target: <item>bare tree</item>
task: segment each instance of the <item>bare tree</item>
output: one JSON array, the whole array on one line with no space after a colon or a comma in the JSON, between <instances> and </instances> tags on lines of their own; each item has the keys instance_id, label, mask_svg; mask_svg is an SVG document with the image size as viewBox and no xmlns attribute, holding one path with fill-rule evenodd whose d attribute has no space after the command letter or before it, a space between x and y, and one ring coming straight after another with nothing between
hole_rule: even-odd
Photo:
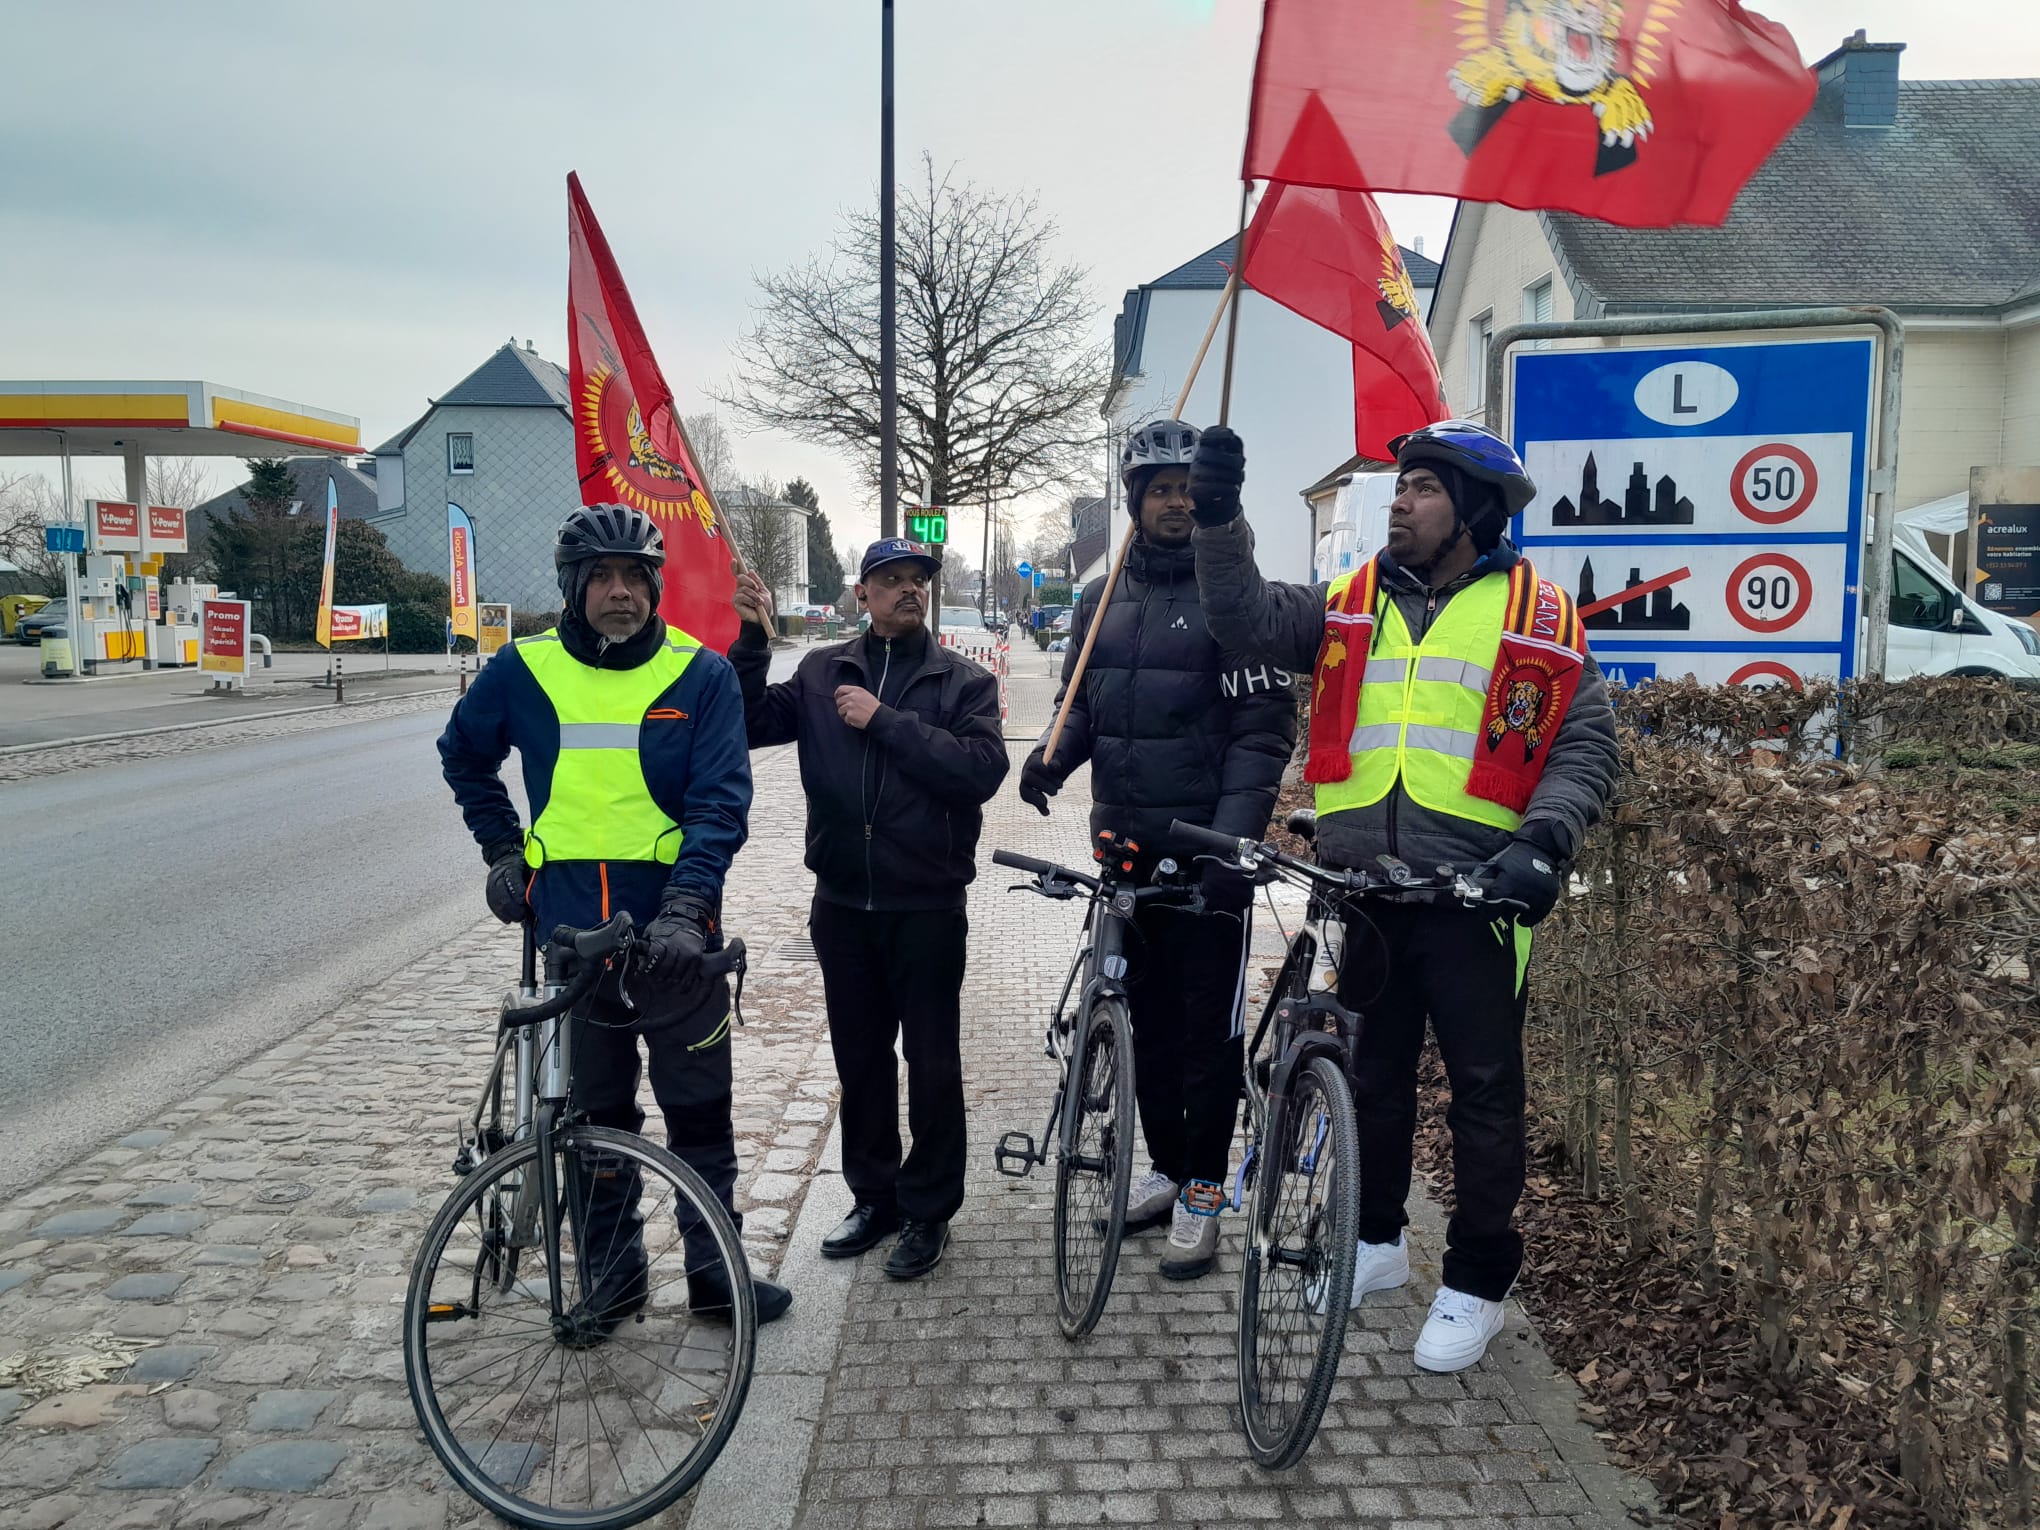
<instances>
[{"instance_id":1,"label":"bare tree","mask_svg":"<svg viewBox=\"0 0 2040 1530\"><path fill-rule=\"evenodd\" d=\"M15 565L42 585L43 593L55 596L64 590L66 555L46 551L45 528L65 521L60 491L42 474L0 474L0 558Z\"/></svg>"},{"instance_id":2,"label":"bare tree","mask_svg":"<svg viewBox=\"0 0 2040 1530\"><path fill-rule=\"evenodd\" d=\"M1064 482L1090 464L1102 438L1096 409L1109 375L1109 348L1091 337L1095 314L1082 267L1052 261L1054 228L1031 198L998 195L935 171L924 155L924 188L902 196L897 217L899 443L903 489L914 495L925 481L936 505L978 505ZM879 223L873 213L853 213L827 256L761 279L756 325L739 343L740 376L724 400L756 424L848 451L874 491L879 474Z\"/></svg>"},{"instance_id":3,"label":"bare tree","mask_svg":"<svg viewBox=\"0 0 2040 1530\"><path fill-rule=\"evenodd\" d=\"M718 498L733 541L750 568L775 592L799 585L806 594L802 570L807 538L806 517L786 500L782 487L768 477L752 481L738 481L719 491Z\"/></svg>"},{"instance_id":4,"label":"bare tree","mask_svg":"<svg viewBox=\"0 0 2040 1530\"><path fill-rule=\"evenodd\" d=\"M183 457L152 457L146 462L146 491L149 503L188 509L213 496L214 469L202 459ZM116 468L99 480L100 485L91 497L116 501L126 500L127 488L124 471Z\"/></svg>"},{"instance_id":5,"label":"bare tree","mask_svg":"<svg viewBox=\"0 0 2040 1530\"><path fill-rule=\"evenodd\" d=\"M699 468L711 490L718 498L739 484L733 448L728 432L713 412L703 412L683 417L682 424Z\"/></svg>"}]
</instances>

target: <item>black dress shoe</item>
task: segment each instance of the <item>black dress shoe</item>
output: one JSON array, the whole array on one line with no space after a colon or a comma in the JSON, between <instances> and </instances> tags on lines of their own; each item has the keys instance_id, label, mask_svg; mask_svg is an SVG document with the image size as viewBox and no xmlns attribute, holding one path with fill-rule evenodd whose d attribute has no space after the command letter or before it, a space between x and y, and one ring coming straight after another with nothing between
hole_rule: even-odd
<instances>
[{"instance_id":1,"label":"black dress shoe","mask_svg":"<svg viewBox=\"0 0 2040 1530\"><path fill-rule=\"evenodd\" d=\"M821 1243L821 1253L825 1258L838 1259L857 1256L876 1246L901 1225L897 1210L860 1202Z\"/></svg>"},{"instance_id":2,"label":"black dress shoe","mask_svg":"<svg viewBox=\"0 0 2040 1530\"><path fill-rule=\"evenodd\" d=\"M591 1290L555 1323L556 1338L568 1348L589 1349L606 1341L621 1323L644 1306L650 1293L646 1266L637 1263L606 1271Z\"/></svg>"},{"instance_id":3,"label":"black dress shoe","mask_svg":"<svg viewBox=\"0 0 2040 1530\"><path fill-rule=\"evenodd\" d=\"M903 1221L899 1238L884 1267L886 1276L900 1280L914 1279L926 1275L938 1265L947 1246L948 1221L919 1221L910 1219Z\"/></svg>"},{"instance_id":4,"label":"black dress shoe","mask_svg":"<svg viewBox=\"0 0 2040 1530\"><path fill-rule=\"evenodd\" d=\"M690 1273L688 1279L690 1311L707 1322L727 1324L732 1318L732 1294L726 1269L718 1266ZM769 1323L783 1316L791 1307L792 1295L788 1288L762 1278L753 1277L752 1284L757 1324Z\"/></svg>"}]
</instances>

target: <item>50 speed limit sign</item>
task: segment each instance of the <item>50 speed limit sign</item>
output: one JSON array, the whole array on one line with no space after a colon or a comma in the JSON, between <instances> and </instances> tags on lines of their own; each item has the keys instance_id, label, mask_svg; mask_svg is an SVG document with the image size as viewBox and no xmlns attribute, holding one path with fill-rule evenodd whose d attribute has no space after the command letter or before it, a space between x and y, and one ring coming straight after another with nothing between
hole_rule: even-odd
<instances>
[{"instance_id":1,"label":"50 speed limit sign","mask_svg":"<svg viewBox=\"0 0 2040 1530\"><path fill-rule=\"evenodd\" d=\"M1729 492L1738 510L1749 519L1763 525L1780 525L1796 519L1813 504L1819 485L1819 473L1810 454L1791 444L1773 442L1753 448L1741 457L1731 475Z\"/></svg>"},{"instance_id":2,"label":"50 speed limit sign","mask_svg":"<svg viewBox=\"0 0 2040 1530\"><path fill-rule=\"evenodd\" d=\"M1784 631L1805 616L1813 600L1813 581L1803 563L1781 552L1766 552L1750 557L1738 564L1728 578L1726 596L1730 613L1738 623L1754 633L1769 634Z\"/></svg>"}]
</instances>

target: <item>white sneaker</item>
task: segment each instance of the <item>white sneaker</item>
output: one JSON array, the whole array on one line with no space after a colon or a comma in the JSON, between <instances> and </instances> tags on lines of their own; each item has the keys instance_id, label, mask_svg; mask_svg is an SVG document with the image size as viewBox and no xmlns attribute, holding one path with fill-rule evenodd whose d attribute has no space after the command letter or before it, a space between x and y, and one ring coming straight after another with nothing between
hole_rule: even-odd
<instances>
[{"instance_id":1,"label":"white sneaker","mask_svg":"<svg viewBox=\"0 0 2040 1530\"><path fill-rule=\"evenodd\" d=\"M1400 1233L1393 1244L1373 1244L1363 1241L1358 1243L1354 1278L1349 1306L1357 1308L1365 1296L1373 1292L1393 1290L1406 1285L1410 1277L1406 1235Z\"/></svg>"},{"instance_id":2,"label":"white sneaker","mask_svg":"<svg viewBox=\"0 0 2040 1530\"><path fill-rule=\"evenodd\" d=\"M1457 1372L1478 1363L1490 1342L1504 1327L1504 1303L1482 1299L1446 1286L1440 1286L1414 1350L1415 1364L1423 1370L1439 1373Z\"/></svg>"},{"instance_id":3,"label":"white sneaker","mask_svg":"<svg viewBox=\"0 0 2040 1530\"><path fill-rule=\"evenodd\" d=\"M1125 1227L1127 1233L1138 1232L1170 1220L1180 1192L1179 1184L1158 1171L1151 1171L1135 1184L1129 1193Z\"/></svg>"},{"instance_id":4,"label":"white sneaker","mask_svg":"<svg viewBox=\"0 0 2040 1530\"><path fill-rule=\"evenodd\" d=\"M1164 1277L1173 1280L1196 1279L1209 1272L1215 1265L1219 1225L1219 1216L1195 1211L1185 1202L1180 1201L1175 1205L1167 1251L1160 1262L1159 1271Z\"/></svg>"}]
</instances>

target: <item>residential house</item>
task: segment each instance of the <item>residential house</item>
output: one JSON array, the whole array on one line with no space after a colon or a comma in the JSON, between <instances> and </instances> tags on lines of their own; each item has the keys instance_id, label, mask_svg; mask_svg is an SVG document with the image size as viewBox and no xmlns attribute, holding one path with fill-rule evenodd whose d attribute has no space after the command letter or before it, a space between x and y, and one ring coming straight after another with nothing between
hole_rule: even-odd
<instances>
[{"instance_id":1,"label":"residential house","mask_svg":"<svg viewBox=\"0 0 2040 1530\"><path fill-rule=\"evenodd\" d=\"M1817 64L1820 92L1808 116L1748 184L1724 226L1635 231L1568 215L1462 203L1446 250L1431 323L1448 397L1463 416L1489 421L1485 376L1491 336L1522 320L1735 313L1811 305L1882 304L1904 320L1905 347L1896 501L1901 510L1967 492L1971 469L2040 465L2040 79L1902 80L1901 45L1869 43L1861 31Z\"/></svg>"},{"instance_id":2,"label":"residential house","mask_svg":"<svg viewBox=\"0 0 2040 1530\"><path fill-rule=\"evenodd\" d=\"M1315 537L1309 509L1296 502L1297 489L1320 478L1326 462L1350 449L1354 437L1350 342L1249 290L1242 297L1234 349L1231 423L1245 440L1248 459L1247 514L1255 527L1260 567L1273 578L1308 580ZM1102 410L1108 426L1112 465L1110 496L1115 515L1120 502L1117 468L1118 448L1131 428L1171 413L1235 259L1235 240L1229 238L1168 273L1127 293L1115 326L1114 369ZM1198 377L1185 414L1200 426L1217 419L1226 338L1222 329ZM1400 251L1419 298L1420 313L1429 313L1440 267L1416 249Z\"/></svg>"},{"instance_id":3,"label":"residential house","mask_svg":"<svg viewBox=\"0 0 2040 1530\"><path fill-rule=\"evenodd\" d=\"M1070 502L1071 541L1066 551L1067 563L1061 573L1070 580L1077 593L1091 580L1105 575L1118 544L1118 537L1113 535L1113 516L1117 513L1111 500L1099 496L1074 496Z\"/></svg>"},{"instance_id":4,"label":"residential house","mask_svg":"<svg viewBox=\"0 0 2040 1530\"><path fill-rule=\"evenodd\" d=\"M776 610L785 613L811 604L807 520L813 512L800 505L768 496L747 485L740 484L715 491L734 547L772 580Z\"/></svg>"},{"instance_id":5,"label":"residential house","mask_svg":"<svg viewBox=\"0 0 2040 1530\"><path fill-rule=\"evenodd\" d=\"M373 459L353 461L323 456L283 459L292 478L289 512L324 521L328 480L332 482L341 520L369 520L378 513L379 501ZM187 516L187 542L194 553L202 550L207 527L215 517L248 513L247 482L192 507Z\"/></svg>"},{"instance_id":6,"label":"residential house","mask_svg":"<svg viewBox=\"0 0 2040 1530\"><path fill-rule=\"evenodd\" d=\"M552 550L559 522L579 500L568 380L564 369L512 339L446 393L430 401L424 415L374 451L378 509L373 519L405 566L446 576L449 569L447 504L460 504L474 519L478 592L483 600L510 602L519 611L557 611L559 600Z\"/></svg>"}]
</instances>

